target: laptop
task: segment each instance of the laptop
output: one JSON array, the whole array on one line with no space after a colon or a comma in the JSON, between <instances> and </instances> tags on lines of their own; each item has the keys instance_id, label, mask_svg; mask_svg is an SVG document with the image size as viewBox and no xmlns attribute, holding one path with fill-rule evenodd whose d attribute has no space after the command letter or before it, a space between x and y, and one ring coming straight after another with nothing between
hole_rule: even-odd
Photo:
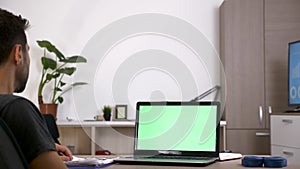
<instances>
[{"instance_id":1,"label":"laptop","mask_svg":"<svg viewBox=\"0 0 300 169\"><path fill-rule=\"evenodd\" d=\"M115 162L121 164L135 164L158 165L177 165L200 166L205 166L215 162L219 156L219 122L220 102L138 102L136 106L136 122L135 127L134 150L133 156L116 158Z\"/></svg>"}]
</instances>

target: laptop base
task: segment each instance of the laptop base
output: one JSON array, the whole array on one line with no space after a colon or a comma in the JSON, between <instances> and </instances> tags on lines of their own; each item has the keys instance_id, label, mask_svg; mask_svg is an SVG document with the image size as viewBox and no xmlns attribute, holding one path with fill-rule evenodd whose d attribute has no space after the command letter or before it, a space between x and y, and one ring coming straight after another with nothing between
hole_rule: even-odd
<instances>
[{"instance_id":1,"label":"laptop base","mask_svg":"<svg viewBox=\"0 0 300 169\"><path fill-rule=\"evenodd\" d=\"M203 160L199 159L168 159L150 158L141 158L127 157L123 157L121 158L115 159L114 162L118 164L137 165L153 165L176 166L195 166L202 167L207 166L217 161L218 158L212 158Z\"/></svg>"}]
</instances>

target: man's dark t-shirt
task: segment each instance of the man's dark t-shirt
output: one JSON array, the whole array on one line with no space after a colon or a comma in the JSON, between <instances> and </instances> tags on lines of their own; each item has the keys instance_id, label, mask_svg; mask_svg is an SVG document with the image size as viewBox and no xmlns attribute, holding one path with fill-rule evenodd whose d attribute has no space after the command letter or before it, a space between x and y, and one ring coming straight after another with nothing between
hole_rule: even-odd
<instances>
[{"instance_id":1,"label":"man's dark t-shirt","mask_svg":"<svg viewBox=\"0 0 300 169\"><path fill-rule=\"evenodd\" d=\"M26 99L22 97L7 94L7 95L0 94L0 117L5 121L12 131L16 138L16 139L22 150L28 163L29 163L40 154L47 151L56 151L55 144L48 130L45 122L42 116L37 108L33 103Z\"/></svg>"}]
</instances>

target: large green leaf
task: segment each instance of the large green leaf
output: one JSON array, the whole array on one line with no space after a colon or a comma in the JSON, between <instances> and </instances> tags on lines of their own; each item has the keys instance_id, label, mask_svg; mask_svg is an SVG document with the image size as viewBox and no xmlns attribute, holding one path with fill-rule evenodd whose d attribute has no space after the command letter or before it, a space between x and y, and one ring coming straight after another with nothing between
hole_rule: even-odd
<instances>
[{"instance_id":1,"label":"large green leaf","mask_svg":"<svg viewBox=\"0 0 300 169\"><path fill-rule=\"evenodd\" d=\"M59 60L64 60L65 58L65 57L52 43L46 40L41 40L43 41L37 41L38 45L43 48L45 48L50 52L54 53L57 57Z\"/></svg>"},{"instance_id":2,"label":"large green leaf","mask_svg":"<svg viewBox=\"0 0 300 169\"><path fill-rule=\"evenodd\" d=\"M59 69L56 71L63 74L66 74L70 76L71 75L76 71L76 68L74 67L67 67Z\"/></svg>"},{"instance_id":3,"label":"large green leaf","mask_svg":"<svg viewBox=\"0 0 300 169\"><path fill-rule=\"evenodd\" d=\"M44 57L42 57L41 60L42 64L44 68L45 69L49 69L49 68L53 70L57 67L57 65L56 61L50 58Z\"/></svg>"},{"instance_id":4,"label":"large green leaf","mask_svg":"<svg viewBox=\"0 0 300 169\"><path fill-rule=\"evenodd\" d=\"M67 63L86 63L87 62L86 58L85 58L81 56L70 56L72 57L67 57L63 60L59 60L62 62Z\"/></svg>"}]
</instances>

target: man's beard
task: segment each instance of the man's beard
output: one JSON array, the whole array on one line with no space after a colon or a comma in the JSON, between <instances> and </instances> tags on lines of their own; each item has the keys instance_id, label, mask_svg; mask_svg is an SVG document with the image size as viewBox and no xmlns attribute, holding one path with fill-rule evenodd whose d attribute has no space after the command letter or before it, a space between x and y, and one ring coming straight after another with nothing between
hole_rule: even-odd
<instances>
[{"instance_id":1,"label":"man's beard","mask_svg":"<svg viewBox=\"0 0 300 169\"><path fill-rule=\"evenodd\" d=\"M15 91L13 92L17 93L20 93L24 91L26 87L27 82L28 80L29 70L30 69L26 68L21 72L19 73L17 77L18 83L16 86Z\"/></svg>"}]
</instances>

